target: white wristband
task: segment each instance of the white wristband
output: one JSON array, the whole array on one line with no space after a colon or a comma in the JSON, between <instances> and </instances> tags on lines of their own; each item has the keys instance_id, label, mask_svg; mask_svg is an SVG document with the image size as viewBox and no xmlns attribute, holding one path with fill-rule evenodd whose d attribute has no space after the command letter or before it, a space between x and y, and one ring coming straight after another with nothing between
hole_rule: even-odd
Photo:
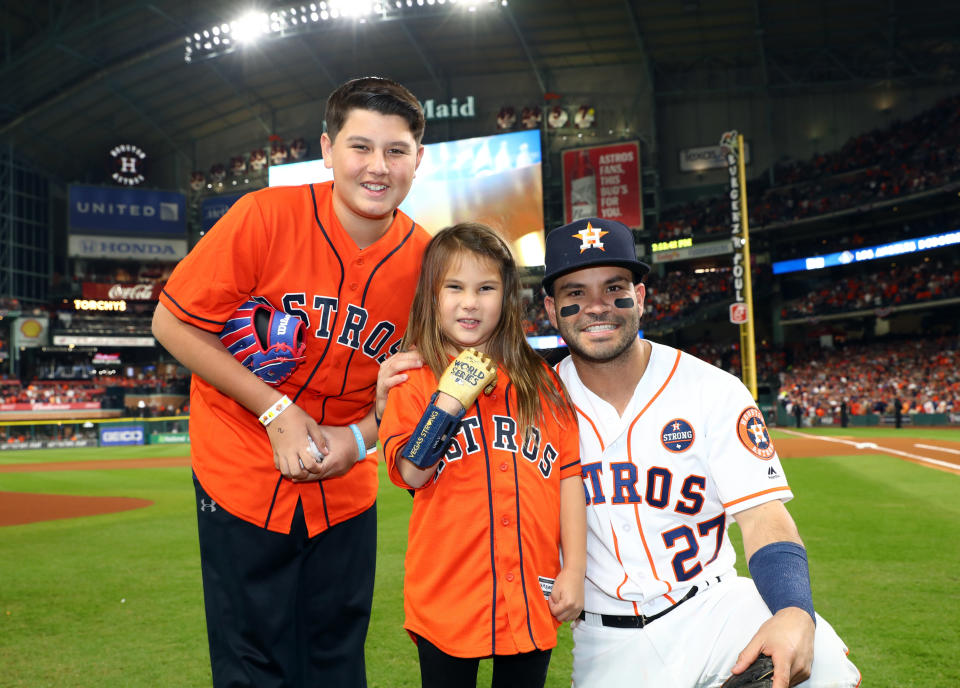
<instances>
[{"instance_id":1,"label":"white wristband","mask_svg":"<svg viewBox=\"0 0 960 688\"><path fill-rule=\"evenodd\" d=\"M291 400L285 395L271 406L259 417L259 421L263 426L267 426L292 404Z\"/></svg>"},{"instance_id":2,"label":"white wristband","mask_svg":"<svg viewBox=\"0 0 960 688\"><path fill-rule=\"evenodd\" d=\"M359 428L355 423L348 426L353 433L358 447L358 455L357 462L362 461L366 456L366 448L365 441Z\"/></svg>"}]
</instances>

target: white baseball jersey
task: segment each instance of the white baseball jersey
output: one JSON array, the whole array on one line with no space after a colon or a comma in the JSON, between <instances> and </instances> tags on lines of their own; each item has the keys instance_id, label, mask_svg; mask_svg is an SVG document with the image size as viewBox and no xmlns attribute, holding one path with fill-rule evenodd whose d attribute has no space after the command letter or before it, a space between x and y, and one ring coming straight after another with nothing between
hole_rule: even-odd
<instances>
[{"instance_id":1,"label":"white baseball jersey","mask_svg":"<svg viewBox=\"0 0 960 688\"><path fill-rule=\"evenodd\" d=\"M733 570L736 554L726 534L733 513L776 499L787 501L793 496L759 410L746 388L736 377L674 348L650 342L652 349L649 363L623 415L581 384L571 357L556 366L578 412L582 469L587 505L587 572L584 607L588 612L619 615L652 615L679 601L690 588Z\"/></svg>"}]
</instances>

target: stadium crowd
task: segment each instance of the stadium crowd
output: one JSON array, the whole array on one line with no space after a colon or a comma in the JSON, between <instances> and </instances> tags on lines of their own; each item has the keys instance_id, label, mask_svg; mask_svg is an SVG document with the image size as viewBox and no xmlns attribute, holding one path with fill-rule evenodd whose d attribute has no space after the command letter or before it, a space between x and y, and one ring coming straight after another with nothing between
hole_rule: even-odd
<instances>
[{"instance_id":1,"label":"stadium crowd","mask_svg":"<svg viewBox=\"0 0 960 688\"><path fill-rule=\"evenodd\" d=\"M97 382L92 383L64 382L47 382L35 381L24 385L18 380L7 380L0 381L0 397L5 404L63 404L98 401L106 391L105 386Z\"/></svg>"},{"instance_id":2,"label":"stadium crowd","mask_svg":"<svg viewBox=\"0 0 960 688\"><path fill-rule=\"evenodd\" d=\"M781 311L782 318L815 317L824 314L875 308L887 308L906 304L960 297L960 267L945 264L942 260L924 261L909 265L896 265L880 271L823 280L807 294L784 305Z\"/></svg>"},{"instance_id":3,"label":"stadium crowd","mask_svg":"<svg viewBox=\"0 0 960 688\"><path fill-rule=\"evenodd\" d=\"M894 414L898 403L902 414L931 413L960 413L960 343L955 336L879 343L848 345L833 350L816 348L803 352L789 369L783 371L780 376L779 402L788 415L794 415L798 405L801 416L812 419L839 415L841 404L846 402L848 415L881 414Z\"/></svg>"},{"instance_id":4,"label":"stadium crowd","mask_svg":"<svg viewBox=\"0 0 960 688\"><path fill-rule=\"evenodd\" d=\"M777 186L770 187L763 175L748 187L751 226L756 227L798 220L916 194L960 179L960 151L956 144L960 137L960 95L941 100L934 107L908 120L854 137L836 152L817 155L806 161L792 161L775 166L774 171ZM726 195L665 210L657 229L659 239L729 231L730 206Z\"/></svg>"}]
</instances>

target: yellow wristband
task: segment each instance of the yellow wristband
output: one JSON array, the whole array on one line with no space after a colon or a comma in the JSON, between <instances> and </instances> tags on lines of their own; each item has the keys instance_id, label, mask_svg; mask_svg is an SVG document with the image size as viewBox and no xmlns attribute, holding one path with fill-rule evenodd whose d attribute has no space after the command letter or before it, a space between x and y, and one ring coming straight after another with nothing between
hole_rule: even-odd
<instances>
[{"instance_id":1,"label":"yellow wristband","mask_svg":"<svg viewBox=\"0 0 960 688\"><path fill-rule=\"evenodd\" d=\"M259 421L263 426L267 426L292 404L291 400L285 395L272 405L259 417Z\"/></svg>"}]
</instances>

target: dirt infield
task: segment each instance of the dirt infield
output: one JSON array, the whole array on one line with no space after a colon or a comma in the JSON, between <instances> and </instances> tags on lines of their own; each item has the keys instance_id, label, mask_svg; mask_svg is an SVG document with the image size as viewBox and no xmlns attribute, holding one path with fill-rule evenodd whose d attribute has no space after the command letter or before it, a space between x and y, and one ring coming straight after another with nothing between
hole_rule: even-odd
<instances>
[{"instance_id":1,"label":"dirt infield","mask_svg":"<svg viewBox=\"0 0 960 688\"><path fill-rule=\"evenodd\" d=\"M31 463L0 465L0 473L9 472L37 472L60 471L89 470L129 469L134 468L157 468L190 466L190 457L166 457L164 458L138 459L125 459L94 461Z\"/></svg>"},{"instance_id":2,"label":"dirt infield","mask_svg":"<svg viewBox=\"0 0 960 688\"><path fill-rule=\"evenodd\" d=\"M0 492L0 526L18 525L43 521L111 513L147 507L154 503L148 500L120 497L96 497L6 492ZM168 457L151 459L126 459L94 461L31 463L0 465L0 472L35 472L178 467L190 467L190 457Z\"/></svg>"},{"instance_id":3,"label":"dirt infield","mask_svg":"<svg viewBox=\"0 0 960 688\"><path fill-rule=\"evenodd\" d=\"M775 445L780 458L797 458L832 455L886 454L932 468L960 475L960 442L953 442L942 440L925 440L917 438L861 438L849 436L818 436L797 431L779 428L780 431L793 436L777 439Z\"/></svg>"},{"instance_id":4,"label":"dirt infield","mask_svg":"<svg viewBox=\"0 0 960 688\"><path fill-rule=\"evenodd\" d=\"M819 436L781 428L780 430L792 437L778 439L775 444L781 458L798 458L829 455L886 454L932 468L960 475L960 442L911 438L857 438L850 436ZM42 521L110 513L146 507L153 503L148 500L119 497L113 498L0 492L0 526L17 525ZM12 464L0 466L0 472L32 472L176 467L189 467L189 457L167 457L169 458Z\"/></svg>"},{"instance_id":5,"label":"dirt infield","mask_svg":"<svg viewBox=\"0 0 960 688\"><path fill-rule=\"evenodd\" d=\"M141 508L152 505L153 501L141 499L117 497L97 497L6 492L0 492L0 526L18 525L43 521L111 513Z\"/></svg>"}]
</instances>

